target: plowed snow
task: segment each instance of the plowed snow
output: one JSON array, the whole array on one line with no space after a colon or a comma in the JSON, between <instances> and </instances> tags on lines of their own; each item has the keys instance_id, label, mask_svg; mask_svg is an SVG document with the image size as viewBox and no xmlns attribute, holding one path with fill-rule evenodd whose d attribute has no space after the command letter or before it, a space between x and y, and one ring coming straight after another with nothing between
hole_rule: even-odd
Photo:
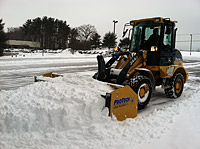
<instances>
[{"instance_id":1,"label":"plowed snow","mask_svg":"<svg viewBox=\"0 0 200 149\"><path fill-rule=\"evenodd\" d=\"M65 74L63 78L59 78L51 79L47 82L40 82L10 91L0 91L0 148L53 148L51 149L58 148L92 148L127 148L140 147L140 144L144 144L159 138L171 130L172 127L177 123L177 119L181 121L177 124L185 123L183 119L178 118L188 112L189 110L191 114L197 114L190 110L193 109L200 109L200 104L199 96L200 94L199 77L191 76L185 86L182 96L176 100L166 98L162 89L158 87L155 93L153 93L150 103L146 109L139 112L138 117L134 119L128 119L122 122L111 120L108 116L108 109L101 110L104 107L105 101L100 95L113 90L104 83L92 79L91 77L94 72L83 73L69 74ZM200 144L196 143L194 147L199 147ZM196 133L196 136L200 136L200 131ZM191 122L194 122L194 118L191 117ZM156 147L156 145L152 145L152 149ZM180 127L179 132L184 128ZM195 134L195 129L191 131ZM184 125L189 126L189 123ZM170 141L166 146L170 144Z\"/></svg>"}]
</instances>

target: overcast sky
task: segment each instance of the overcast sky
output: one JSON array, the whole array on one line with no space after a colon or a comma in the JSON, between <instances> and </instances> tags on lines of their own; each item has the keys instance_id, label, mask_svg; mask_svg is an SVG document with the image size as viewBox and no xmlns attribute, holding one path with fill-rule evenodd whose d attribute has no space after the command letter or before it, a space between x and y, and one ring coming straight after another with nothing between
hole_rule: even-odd
<instances>
[{"instance_id":1,"label":"overcast sky","mask_svg":"<svg viewBox=\"0 0 200 149\"><path fill-rule=\"evenodd\" d=\"M177 28L178 26L178 34L200 33L200 0L0 0L0 18L2 18L5 23L5 28L10 27L18 27L23 25L27 19L33 19L37 17L41 17L46 16L55 18L67 21L70 27L77 27L84 24L90 24L95 26L99 34L102 36L109 31L113 31L113 19L120 21L116 25L117 36L121 38L122 31L124 23L128 22L133 19L137 19L144 18L154 17L158 16L170 18L178 21Z\"/></svg>"}]
</instances>

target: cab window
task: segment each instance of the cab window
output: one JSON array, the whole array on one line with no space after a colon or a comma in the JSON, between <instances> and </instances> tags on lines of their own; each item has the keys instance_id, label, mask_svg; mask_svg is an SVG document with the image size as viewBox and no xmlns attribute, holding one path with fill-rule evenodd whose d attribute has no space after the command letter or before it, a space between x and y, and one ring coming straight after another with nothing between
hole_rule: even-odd
<instances>
[{"instance_id":1,"label":"cab window","mask_svg":"<svg viewBox=\"0 0 200 149\"><path fill-rule=\"evenodd\" d=\"M145 32L145 38L146 42L150 37L152 34L153 36L153 30L156 28L159 28L158 29L158 34L160 37L160 27L158 27L152 28L154 27L146 27Z\"/></svg>"},{"instance_id":2,"label":"cab window","mask_svg":"<svg viewBox=\"0 0 200 149\"><path fill-rule=\"evenodd\" d=\"M171 50L172 42L172 26L165 26L164 34L163 45L164 46L163 49L165 51Z\"/></svg>"}]
</instances>

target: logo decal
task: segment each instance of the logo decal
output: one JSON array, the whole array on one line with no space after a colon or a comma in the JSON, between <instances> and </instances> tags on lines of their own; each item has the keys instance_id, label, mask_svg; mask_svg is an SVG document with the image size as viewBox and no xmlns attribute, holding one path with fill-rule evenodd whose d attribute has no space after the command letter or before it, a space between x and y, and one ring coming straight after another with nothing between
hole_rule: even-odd
<instances>
[{"instance_id":1,"label":"logo decal","mask_svg":"<svg viewBox=\"0 0 200 149\"><path fill-rule=\"evenodd\" d=\"M130 97L126 97L128 98L122 98L118 100L115 100L114 103L114 108L122 107L123 106L127 105L130 100ZM133 102L133 100L130 101Z\"/></svg>"}]
</instances>

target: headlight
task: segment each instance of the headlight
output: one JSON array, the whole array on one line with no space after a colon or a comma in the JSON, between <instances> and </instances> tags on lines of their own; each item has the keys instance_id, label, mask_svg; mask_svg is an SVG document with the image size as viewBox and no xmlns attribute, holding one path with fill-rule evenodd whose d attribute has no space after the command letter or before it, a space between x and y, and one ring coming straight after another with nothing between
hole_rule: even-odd
<instances>
[{"instance_id":1,"label":"headlight","mask_svg":"<svg viewBox=\"0 0 200 149\"><path fill-rule=\"evenodd\" d=\"M151 51L158 51L158 47L156 46L151 46Z\"/></svg>"}]
</instances>

